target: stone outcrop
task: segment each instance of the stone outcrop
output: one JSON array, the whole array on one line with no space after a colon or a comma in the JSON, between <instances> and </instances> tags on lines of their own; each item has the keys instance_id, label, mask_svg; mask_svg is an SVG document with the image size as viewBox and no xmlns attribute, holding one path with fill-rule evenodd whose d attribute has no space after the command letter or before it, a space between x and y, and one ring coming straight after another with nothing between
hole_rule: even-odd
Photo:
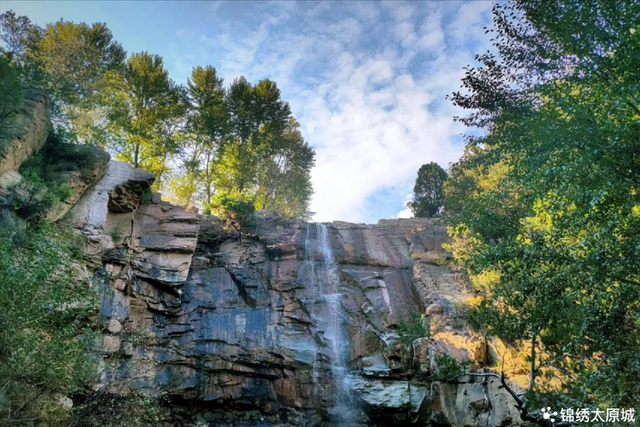
<instances>
[{"instance_id":1,"label":"stone outcrop","mask_svg":"<svg viewBox=\"0 0 640 427\"><path fill-rule=\"evenodd\" d=\"M438 355L447 354L481 372L487 346L464 328L455 306L470 295L449 266L442 245L446 240L446 230L433 219L384 220L375 225L340 223L325 224L326 235L322 235L320 225L285 219L260 211L253 234L240 237L224 229L219 219L171 206L149 191L152 177L121 162L111 161L104 177L83 195L71 212L75 226L88 238L87 255L98 269L95 278L102 290L101 318L103 322L101 380L96 387L118 394L140 393L167 396L183 419L217 423L222 413L227 418L255 412L261 421L249 425L326 425L340 415L339 425L427 425L431 423L454 426L515 425L521 423L511 402L494 379L464 376L449 384L434 380ZM433 337L420 339L409 345L399 341L398 324L411 320L412 313L425 314L425 325ZM333 332L326 327L328 313L345 333L344 363L336 364ZM335 293L325 293L323 282L335 280ZM335 277L325 267L328 259L335 260ZM340 309L328 310L330 300ZM326 258L325 248L330 248L332 258Z\"/></svg>"},{"instance_id":2,"label":"stone outcrop","mask_svg":"<svg viewBox=\"0 0 640 427\"><path fill-rule=\"evenodd\" d=\"M3 130L4 137L0 138L0 181L5 173L17 170L22 162L41 149L44 145L53 127L49 119L50 113L48 98L44 92L38 89L25 89L23 102L10 121Z\"/></svg>"},{"instance_id":3,"label":"stone outcrop","mask_svg":"<svg viewBox=\"0 0 640 427\"><path fill-rule=\"evenodd\" d=\"M43 155L50 154L58 155L57 151L73 150L79 147L73 144L56 143L55 148L46 143L51 139L53 129L50 119L49 99L41 89L24 88L24 100L9 119L3 123L3 128L0 137L0 202L11 195L12 187L20 183L23 178L19 171L20 167L25 161L39 152L46 146L51 149ZM47 165L55 169L58 175L57 180L65 184L69 190L69 197L47 210L44 215L49 221L58 221L73 207L85 190L97 182L104 175L111 156L100 148L88 145L81 147L86 161L90 161L80 164L74 164L74 159L44 159L52 162Z\"/></svg>"},{"instance_id":4,"label":"stone outcrop","mask_svg":"<svg viewBox=\"0 0 640 427\"><path fill-rule=\"evenodd\" d=\"M101 148L93 146L85 146L85 149L91 153L92 161L90 165L84 165L80 168L74 167L63 173L62 179L70 189L70 196L64 200L55 205L46 215L47 219L54 222L59 220L65 216L70 209L74 207L76 203L86 190L102 178L106 171L110 161L110 155Z\"/></svg>"}]
</instances>

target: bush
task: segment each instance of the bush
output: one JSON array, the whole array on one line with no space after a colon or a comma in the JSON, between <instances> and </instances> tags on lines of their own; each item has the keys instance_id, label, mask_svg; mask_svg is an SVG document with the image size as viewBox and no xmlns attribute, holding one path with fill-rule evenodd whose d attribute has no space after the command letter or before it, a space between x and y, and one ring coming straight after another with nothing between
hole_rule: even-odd
<instances>
[{"instance_id":1,"label":"bush","mask_svg":"<svg viewBox=\"0 0 640 427\"><path fill-rule=\"evenodd\" d=\"M0 415L9 425L32 426L47 426L68 425L69 411L62 403L66 396L79 391L96 370L87 350L92 340L93 325L87 320L97 309L97 298L90 284L79 279L68 230L49 224L43 224L9 228L5 224L19 224L20 220L6 211L2 215L3 224L0 228L0 324Z\"/></svg>"},{"instance_id":2,"label":"bush","mask_svg":"<svg viewBox=\"0 0 640 427\"><path fill-rule=\"evenodd\" d=\"M42 170L42 174L48 179L58 181L64 179L64 175L69 172L78 171L84 177L93 170L98 159L94 147L87 145L74 144L69 142L65 133L60 129L55 133L51 133L41 152L27 160L22 166L22 168L31 168L35 167Z\"/></svg>"},{"instance_id":3,"label":"bush","mask_svg":"<svg viewBox=\"0 0 640 427\"><path fill-rule=\"evenodd\" d=\"M57 203L67 200L72 194L71 190L67 183L69 178L69 173L75 172L79 173L82 179L87 179L89 174L93 172L98 159L95 149L90 146L62 143L59 135L51 135L42 151L23 162L19 171L23 179L18 183L9 188L10 194L4 204L12 209L21 217L29 221L36 222L44 217Z\"/></svg>"},{"instance_id":4,"label":"bush","mask_svg":"<svg viewBox=\"0 0 640 427\"><path fill-rule=\"evenodd\" d=\"M25 169L21 169L22 180L9 188L11 194L8 198L6 204L14 210L20 217L30 221L37 221L43 218L46 214L56 203L68 199L71 195L71 191L68 185L57 181L46 179L47 175L43 174L43 170L33 167Z\"/></svg>"},{"instance_id":5,"label":"bush","mask_svg":"<svg viewBox=\"0 0 640 427\"><path fill-rule=\"evenodd\" d=\"M435 357L436 369L435 376L438 381L449 382L456 380L458 377L463 376L466 372L466 368L469 363L461 363L447 354L443 354Z\"/></svg>"},{"instance_id":6,"label":"bush","mask_svg":"<svg viewBox=\"0 0 640 427\"><path fill-rule=\"evenodd\" d=\"M236 231L240 236L246 231L255 225L255 209L254 204L245 197L241 196L232 196L226 193L222 193L213 197L213 200L208 209L215 214L225 222L226 227L230 228Z\"/></svg>"},{"instance_id":7,"label":"bush","mask_svg":"<svg viewBox=\"0 0 640 427\"><path fill-rule=\"evenodd\" d=\"M15 114L15 110L20 106L23 100L23 91L15 69L2 57L0 57L0 133L5 126L8 120Z\"/></svg>"},{"instance_id":8,"label":"bush","mask_svg":"<svg viewBox=\"0 0 640 427\"><path fill-rule=\"evenodd\" d=\"M401 320L398 324L396 330L399 336L399 341L406 345L411 345L416 339L428 337L428 333L423 324L425 316L418 313L411 313L408 321Z\"/></svg>"}]
</instances>

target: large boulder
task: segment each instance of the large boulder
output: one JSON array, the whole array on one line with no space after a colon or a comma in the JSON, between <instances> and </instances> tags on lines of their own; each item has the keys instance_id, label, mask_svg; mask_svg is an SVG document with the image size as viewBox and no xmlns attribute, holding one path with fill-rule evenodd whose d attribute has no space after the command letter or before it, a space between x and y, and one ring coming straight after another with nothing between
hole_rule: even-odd
<instances>
[{"instance_id":1,"label":"large boulder","mask_svg":"<svg viewBox=\"0 0 640 427\"><path fill-rule=\"evenodd\" d=\"M38 89L25 89L23 102L16 112L8 129L4 130L0 139L0 181L5 173L17 170L24 161L42 148L53 128L50 119L49 99L44 92Z\"/></svg>"}]
</instances>

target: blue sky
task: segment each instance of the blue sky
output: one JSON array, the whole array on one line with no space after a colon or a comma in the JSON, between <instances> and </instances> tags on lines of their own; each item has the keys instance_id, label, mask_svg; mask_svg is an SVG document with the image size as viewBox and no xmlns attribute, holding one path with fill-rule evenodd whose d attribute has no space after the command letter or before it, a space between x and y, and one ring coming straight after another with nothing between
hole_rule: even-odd
<instances>
[{"instance_id":1,"label":"blue sky","mask_svg":"<svg viewBox=\"0 0 640 427\"><path fill-rule=\"evenodd\" d=\"M3 1L0 11L11 9L41 25L63 18L70 21L106 22L116 38L129 53L145 50L162 55L172 78L181 83L185 82L193 66L212 64L228 82L242 74L254 83L263 78L275 80L302 127L303 134L316 151L316 164L312 176L315 192L311 207L317 221L343 220L357 222L375 222L379 219L408 215L405 204L410 196L417 171L422 164L435 161L445 168L459 157L463 150L461 125L453 122L453 116L460 113L444 97L459 88L464 66L473 63L474 54L489 50L489 36L484 34L483 27L490 24L491 1L391 2L293 2L214 2L196 1L155 2Z\"/></svg>"}]
</instances>

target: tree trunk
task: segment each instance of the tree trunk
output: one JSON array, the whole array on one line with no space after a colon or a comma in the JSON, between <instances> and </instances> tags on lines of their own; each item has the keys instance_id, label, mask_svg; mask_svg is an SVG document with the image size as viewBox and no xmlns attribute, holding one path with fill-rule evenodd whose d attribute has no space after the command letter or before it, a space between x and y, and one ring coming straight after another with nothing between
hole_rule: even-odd
<instances>
[{"instance_id":1,"label":"tree trunk","mask_svg":"<svg viewBox=\"0 0 640 427\"><path fill-rule=\"evenodd\" d=\"M138 144L135 145L134 155L134 159L133 166L137 168L139 167L139 148L140 148Z\"/></svg>"},{"instance_id":2,"label":"tree trunk","mask_svg":"<svg viewBox=\"0 0 640 427\"><path fill-rule=\"evenodd\" d=\"M535 385L536 369L535 363L536 357L536 344L538 333L537 331L532 334L531 345L532 345L530 357L531 355L530 370L530 376L528 390L531 391Z\"/></svg>"}]
</instances>

